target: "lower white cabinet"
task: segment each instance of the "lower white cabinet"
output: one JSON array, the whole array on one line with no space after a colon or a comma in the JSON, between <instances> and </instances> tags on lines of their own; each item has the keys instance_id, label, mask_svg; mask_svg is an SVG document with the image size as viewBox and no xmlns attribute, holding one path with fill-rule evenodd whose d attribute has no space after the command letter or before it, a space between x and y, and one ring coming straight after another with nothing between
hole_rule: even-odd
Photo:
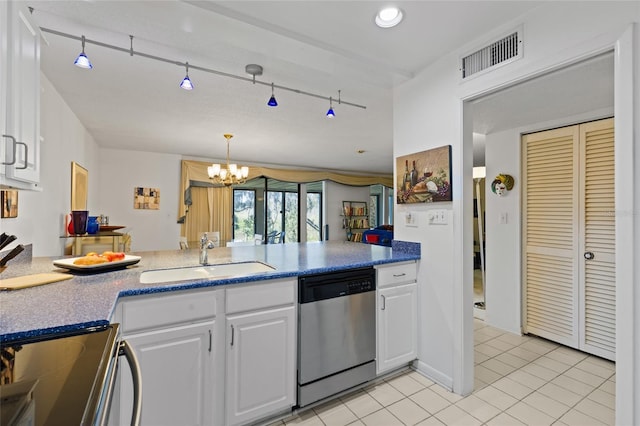
<instances>
[{"instance_id":1,"label":"lower white cabinet","mask_svg":"<svg viewBox=\"0 0 640 426\"><path fill-rule=\"evenodd\" d=\"M295 404L295 353L295 306L287 306L278 308L227 316L228 347L227 352L226 425L242 424L291 407Z\"/></svg>"},{"instance_id":2,"label":"lower white cabinet","mask_svg":"<svg viewBox=\"0 0 640 426\"><path fill-rule=\"evenodd\" d=\"M214 360L213 341L214 319L206 322L185 325L130 335L125 337L127 341L133 348L139 361L142 379L142 408L141 425L210 425L213 421L213 368ZM131 376L124 368L121 377L120 408L118 425L130 424L133 400Z\"/></svg>"},{"instance_id":3,"label":"lower white cabinet","mask_svg":"<svg viewBox=\"0 0 640 426\"><path fill-rule=\"evenodd\" d=\"M412 262L406 264L383 267L379 267L377 285L377 313L376 317L377 325L377 374L381 374L407 364L417 358L417 299L416 264Z\"/></svg>"},{"instance_id":4,"label":"lower white cabinet","mask_svg":"<svg viewBox=\"0 0 640 426\"><path fill-rule=\"evenodd\" d=\"M243 284L195 291L181 291L123 298L117 305L112 321L120 324L121 339L127 340L139 360L142 379L142 425L201 425L228 426L250 423L287 410L296 404L296 391L297 282L294 278ZM125 360L122 358L109 416L109 425L130 424L133 405L133 388L131 374Z\"/></svg>"}]
</instances>

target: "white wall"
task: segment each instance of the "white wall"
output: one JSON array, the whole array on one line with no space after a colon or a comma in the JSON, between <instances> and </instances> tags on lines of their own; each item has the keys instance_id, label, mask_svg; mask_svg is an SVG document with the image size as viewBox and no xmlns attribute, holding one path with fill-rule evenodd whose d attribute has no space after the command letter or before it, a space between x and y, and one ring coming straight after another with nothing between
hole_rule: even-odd
<instances>
[{"instance_id":1,"label":"white wall","mask_svg":"<svg viewBox=\"0 0 640 426\"><path fill-rule=\"evenodd\" d=\"M0 226L3 232L16 235L18 239L14 244L33 244L33 256L62 256L66 240L59 237L64 234L64 215L70 212L71 162L75 161L89 171L88 209L93 210L97 205L98 181L97 176L98 148L95 142L46 77L41 73L41 135L43 139L41 147L41 192L19 191L18 200L18 218L0 219Z\"/></svg>"},{"instance_id":2,"label":"white wall","mask_svg":"<svg viewBox=\"0 0 640 426\"><path fill-rule=\"evenodd\" d=\"M449 378L453 389L459 393L469 393L473 388L472 361L473 339L470 329L473 303L470 266L472 239L465 234L471 233L472 214L470 206L472 181L471 174L472 145L469 128L463 127L462 122L469 123L469 118L463 115L463 102L540 74L613 48L617 40L632 21L640 21L640 11L636 3L628 2L582 2L575 6L570 2L547 2L520 20L507 23L486 36L486 42L522 24L524 32L524 55L522 59L461 84L458 80L458 60L461 54L479 46L483 38L442 58L419 75L396 90L394 100L394 157L447 144L452 145L453 183L454 201L436 206L426 205L409 207L418 214L420 223L425 223L428 210L435 207L451 209L452 232L438 232L427 226L414 230L401 225L401 216L408 206L396 204L396 239L422 242L423 249L418 281L423 290L419 302L422 313L419 355L422 369L437 379ZM448 252L446 259L440 260L441 248ZM511 212L514 205L497 206ZM514 194L505 200L511 202L518 196ZM497 171L488 169L488 176ZM516 152L504 153L512 157ZM508 314L513 319L515 312ZM492 303L488 293L488 304ZM620 143L633 143L629 140Z\"/></svg>"},{"instance_id":3,"label":"white wall","mask_svg":"<svg viewBox=\"0 0 640 426\"><path fill-rule=\"evenodd\" d=\"M108 215L110 225L126 225L125 231L131 235L131 251L177 250L181 226L177 224L181 165L181 156L177 155L107 149L100 148L99 175L100 173L98 213ZM160 193L160 210L133 209L134 187L158 188Z\"/></svg>"},{"instance_id":4,"label":"white wall","mask_svg":"<svg viewBox=\"0 0 640 426\"><path fill-rule=\"evenodd\" d=\"M324 182L323 207L323 224L329 228L329 240L334 241L346 241L346 232L342 225L343 216L342 201L363 201L368 203L370 192L369 186L362 187L348 186L329 181Z\"/></svg>"}]
</instances>

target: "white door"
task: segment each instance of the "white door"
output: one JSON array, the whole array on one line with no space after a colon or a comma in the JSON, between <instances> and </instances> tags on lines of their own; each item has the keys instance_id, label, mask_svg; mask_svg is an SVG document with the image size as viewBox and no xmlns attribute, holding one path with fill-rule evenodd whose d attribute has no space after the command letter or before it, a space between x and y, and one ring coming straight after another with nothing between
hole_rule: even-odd
<instances>
[{"instance_id":1,"label":"white door","mask_svg":"<svg viewBox=\"0 0 640 426\"><path fill-rule=\"evenodd\" d=\"M213 386L212 382L214 355L212 344L212 333L214 329L214 320L202 323L186 325L163 330L151 331L124 337L133 348L139 360L142 379L142 409L141 424L158 426L163 425L171 426L180 425L208 425L213 423ZM129 368L121 368L120 417L120 424L129 424L131 419L132 384Z\"/></svg>"},{"instance_id":2,"label":"white door","mask_svg":"<svg viewBox=\"0 0 640 426\"><path fill-rule=\"evenodd\" d=\"M615 357L615 296L614 255L615 241L613 135L613 118L523 136L523 237L524 331L611 359Z\"/></svg>"},{"instance_id":3,"label":"white door","mask_svg":"<svg viewBox=\"0 0 640 426\"><path fill-rule=\"evenodd\" d=\"M291 306L275 309L231 316L227 316L227 378L226 407L227 425L241 424L290 407L295 404L296 367L295 362L295 308Z\"/></svg>"},{"instance_id":4,"label":"white door","mask_svg":"<svg viewBox=\"0 0 640 426\"><path fill-rule=\"evenodd\" d=\"M579 232L582 237L579 251L581 270L583 274L584 287L580 295L580 306L585 307L581 312L580 322L583 326L580 338L580 347L586 351L613 360L615 356L615 237L614 158L614 126L613 119L609 119L580 125L581 153L581 173L584 178L581 187L580 228Z\"/></svg>"},{"instance_id":5,"label":"white door","mask_svg":"<svg viewBox=\"0 0 640 426\"><path fill-rule=\"evenodd\" d=\"M378 334L377 374L402 366L415 359L417 355L417 283L412 283L378 290L377 328Z\"/></svg>"}]
</instances>

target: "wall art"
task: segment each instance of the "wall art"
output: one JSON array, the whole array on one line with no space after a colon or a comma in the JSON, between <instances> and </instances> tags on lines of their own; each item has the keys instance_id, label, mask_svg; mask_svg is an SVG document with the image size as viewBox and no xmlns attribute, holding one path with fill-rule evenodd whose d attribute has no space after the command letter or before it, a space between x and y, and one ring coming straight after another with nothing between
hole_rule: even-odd
<instances>
[{"instance_id":1,"label":"wall art","mask_svg":"<svg viewBox=\"0 0 640 426\"><path fill-rule=\"evenodd\" d=\"M1 212L1 218L16 218L18 215L18 190L1 190L1 203L2 207Z\"/></svg>"},{"instance_id":2,"label":"wall art","mask_svg":"<svg viewBox=\"0 0 640 426\"><path fill-rule=\"evenodd\" d=\"M81 166L75 162L71 162L71 211L78 210L87 210L88 186L88 170Z\"/></svg>"},{"instance_id":3,"label":"wall art","mask_svg":"<svg viewBox=\"0 0 640 426\"><path fill-rule=\"evenodd\" d=\"M146 209L159 210L160 200L160 193L159 189L155 188L151 188L135 187L134 190L134 209Z\"/></svg>"},{"instance_id":4,"label":"wall art","mask_svg":"<svg viewBox=\"0 0 640 426\"><path fill-rule=\"evenodd\" d=\"M452 201L451 176L451 145L440 147L396 158L396 200L398 204Z\"/></svg>"}]
</instances>

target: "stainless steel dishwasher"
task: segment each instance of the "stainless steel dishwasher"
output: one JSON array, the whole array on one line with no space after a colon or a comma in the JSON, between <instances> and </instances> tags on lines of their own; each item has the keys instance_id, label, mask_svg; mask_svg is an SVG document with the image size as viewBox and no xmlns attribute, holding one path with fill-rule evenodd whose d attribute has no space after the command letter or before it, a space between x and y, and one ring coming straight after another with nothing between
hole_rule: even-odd
<instances>
[{"instance_id":1,"label":"stainless steel dishwasher","mask_svg":"<svg viewBox=\"0 0 640 426\"><path fill-rule=\"evenodd\" d=\"M375 294L375 270L371 268L358 268L345 271L303 276L299 277L298 380L298 406L302 407L373 379L376 375L375 360L376 349Z\"/></svg>"}]
</instances>

